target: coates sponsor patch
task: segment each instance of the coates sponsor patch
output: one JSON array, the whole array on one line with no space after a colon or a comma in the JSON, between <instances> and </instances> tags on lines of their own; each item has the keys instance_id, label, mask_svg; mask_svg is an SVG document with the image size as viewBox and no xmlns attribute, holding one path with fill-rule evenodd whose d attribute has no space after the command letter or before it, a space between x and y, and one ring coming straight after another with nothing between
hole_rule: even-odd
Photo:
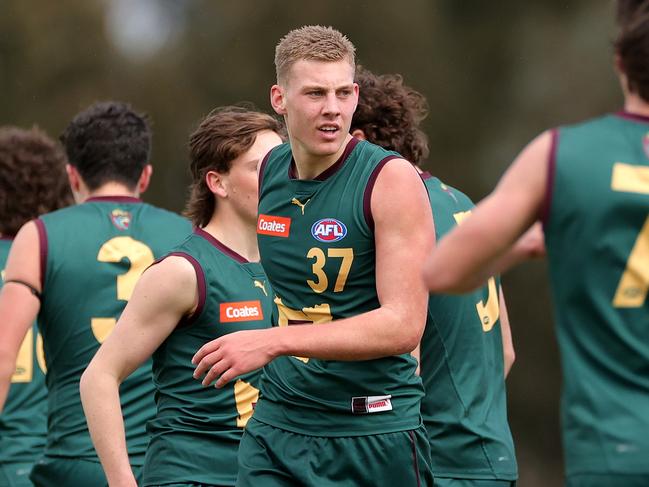
<instances>
[{"instance_id":1,"label":"coates sponsor patch","mask_svg":"<svg viewBox=\"0 0 649 487\"><path fill-rule=\"evenodd\" d=\"M351 402L352 414L366 414L392 410L391 395L385 395L381 396L353 397Z\"/></svg>"},{"instance_id":2,"label":"coates sponsor patch","mask_svg":"<svg viewBox=\"0 0 649 487\"><path fill-rule=\"evenodd\" d=\"M649 157L649 132L646 134L645 134L642 140L644 151L648 159Z\"/></svg>"},{"instance_id":3,"label":"coates sponsor patch","mask_svg":"<svg viewBox=\"0 0 649 487\"><path fill-rule=\"evenodd\" d=\"M267 235L287 238L289 235L291 222L291 218L287 217L283 217L260 214L258 218L257 233Z\"/></svg>"},{"instance_id":4,"label":"coates sponsor patch","mask_svg":"<svg viewBox=\"0 0 649 487\"><path fill-rule=\"evenodd\" d=\"M263 311L259 300L253 301L244 301L238 302L220 303L220 322L234 322L263 320Z\"/></svg>"},{"instance_id":5,"label":"coates sponsor patch","mask_svg":"<svg viewBox=\"0 0 649 487\"><path fill-rule=\"evenodd\" d=\"M347 228L341 221L331 218L325 218L314 223L311 229L312 236L317 240L328 243L340 241L347 235Z\"/></svg>"},{"instance_id":6,"label":"coates sponsor patch","mask_svg":"<svg viewBox=\"0 0 649 487\"><path fill-rule=\"evenodd\" d=\"M117 209L115 209L111 212L110 217L111 221L115 227L119 230L126 230L129 228L131 220L131 216L130 212Z\"/></svg>"}]
</instances>

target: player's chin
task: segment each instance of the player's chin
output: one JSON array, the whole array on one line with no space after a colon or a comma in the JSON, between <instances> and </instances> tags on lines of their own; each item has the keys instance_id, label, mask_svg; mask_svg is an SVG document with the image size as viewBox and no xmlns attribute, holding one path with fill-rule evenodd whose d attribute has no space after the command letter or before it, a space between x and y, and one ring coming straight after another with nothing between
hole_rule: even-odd
<instances>
[{"instance_id":1,"label":"player's chin","mask_svg":"<svg viewBox=\"0 0 649 487\"><path fill-rule=\"evenodd\" d=\"M315 142L312 148L314 154L321 156L326 156L334 154L339 151L341 146L344 142L345 138L344 133L343 135L335 138L329 138L329 140L323 140L321 139Z\"/></svg>"}]
</instances>

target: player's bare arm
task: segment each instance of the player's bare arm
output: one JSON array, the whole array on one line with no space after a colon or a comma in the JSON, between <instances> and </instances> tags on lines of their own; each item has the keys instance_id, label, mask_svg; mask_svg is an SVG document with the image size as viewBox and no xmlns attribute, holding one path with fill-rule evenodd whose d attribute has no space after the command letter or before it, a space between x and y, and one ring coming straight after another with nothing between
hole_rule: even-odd
<instances>
[{"instance_id":1,"label":"player's bare arm","mask_svg":"<svg viewBox=\"0 0 649 487\"><path fill-rule=\"evenodd\" d=\"M80 384L81 397L91 436L110 485L129 486L137 485L130 466L125 437L119 394L119 384L148 358L172 332L181 318L190 314L196 308L198 297L196 276L192 265L182 257L171 256L147 270L138 281L132 297L121 316L115 329L100 348L82 376Z\"/></svg>"},{"instance_id":2,"label":"player's bare arm","mask_svg":"<svg viewBox=\"0 0 649 487\"><path fill-rule=\"evenodd\" d=\"M494 265L494 274L500 274L507 270L524 261L529 259L545 257L546 253L545 244L545 238L542 223L537 221L520 237L504 256L497 261Z\"/></svg>"},{"instance_id":3,"label":"player's bare arm","mask_svg":"<svg viewBox=\"0 0 649 487\"><path fill-rule=\"evenodd\" d=\"M512 367L515 360L515 353L508 314L507 308L503 291L501 286L499 292L500 324L503 348L504 366L504 375L507 377Z\"/></svg>"},{"instance_id":4,"label":"player's bare arm","mask_svg":"<svg viewBox=\"0 0 649 487\"><path fill-rule=\"evenodd\" d=\"M379 174L372 194L371 207L375 223L376 267L376 282L380 308L366 313L329 323L310 326L276 327L271 329L237 332L210 342L201 348L192 360L197 366L194 377L199 378L206 374L202 384L207 385L217 379L217 387L221 387L237 376L263 366L276 356L293 355L329 360L365 360L411 352L418 344L424 329L428 298L426 290L418 276L421 263L432 248L434 240L433 221L427 194L419 176L410 163L402 159L395 159L387 163Z\"/></svg>"},{"instance_id":5,"label":"player's bare arm","mask_svg":"<svg viewBox=\"0 0 649 487\"><path fill-rule=\"evenodd\" d=\"M470 217L443 239L427 260L424 267L424 279L431 292L446 292L461 293L469 291L481 285L492 275L500 260L504 258L508 250L532 225L538 219L545 197L548 159L551 145L551 133L545 132L530 143L516 159L492 194L482 201Z\"/></svg>"},{"instance_id":6,"label":"player's bare arm","mask_svg":"<svg viewBox=\"0 0 649 487\"><path fill-rule=\"evenodd\" d=\"M39 243L37 228L35 222L29 222L23 226L16 236L11 248L4 273L5 284L0 294L0 413L4 406L10 386L12 376L15 370L17 357L20 346L27 332L31 327L38 314L40 307L40 302L29 287L41 292L40 274Z\"/></svg>"}]
</instances>

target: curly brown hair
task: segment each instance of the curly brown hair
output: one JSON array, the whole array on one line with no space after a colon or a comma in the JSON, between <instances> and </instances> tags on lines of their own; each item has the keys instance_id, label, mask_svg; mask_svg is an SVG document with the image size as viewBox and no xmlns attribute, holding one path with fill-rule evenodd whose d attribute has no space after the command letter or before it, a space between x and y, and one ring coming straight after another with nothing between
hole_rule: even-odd
<instances>
[{"instance_id":1,"label":"curly brown hair","mask_svg":"<svg viewBox=\"0 0 649 487\"><path fill-rule=\"evenodd\" d=\"M425 97L419 92L404 84L402 76L397 74L387 74L377 75L362 66L357 66L355 81L359 84L360 91L358 105L351 124L351 131L358 129L362 130L367 140L389 150L394 150L415 165L420 164L429 156L428 139L425 133L419 128L419 124L428 115L428 105Z\"/></svg>"},{"instance_id":2,"label":"curly brown hair","mask_svg":"<svg viewBox=\"0 0 649 487\"><path fill-rule=\"evenodd\" d=\"M232 161L251 148L259 132L266 130L274 131L284 138L284 127L279 120L270 115L256 111L251 104L239 104L239 105L219 107L208 114L191 135L189 144L190 156L190 170L192 179L189 198L184 213L196 226L205 226L211 220L216 204L215 197L206 184L206 176L209 171L215 171L226 175L230 169Z\"/></svg>"},{"instance_id":3,"label":"curly brown hair","mask_svg":"<svg viewBox=\"0 0 649 487\"><path fill-rule=\"evenodd\" d=\"M72 195L69 187L65 169L67 159L61 146L37 127L27 130L11 126L2 126L0 130L0 235L13 237L22 225L42 214L50 212L73 203Z\"/></svg>"},{"instance_id":4,"label":"curly brown hair","mask_svg":"<svg viewBox=\"0 0 649 487\"><path fill-rule=\"evenodd\" d=\"M624 72L627 78L629 90L639 95L645 102L649 102L649 58L649 0L645 0L630 13L621 26L620 32L615 42L615 50L620 60Z\"/></svg>"}]
</instances>

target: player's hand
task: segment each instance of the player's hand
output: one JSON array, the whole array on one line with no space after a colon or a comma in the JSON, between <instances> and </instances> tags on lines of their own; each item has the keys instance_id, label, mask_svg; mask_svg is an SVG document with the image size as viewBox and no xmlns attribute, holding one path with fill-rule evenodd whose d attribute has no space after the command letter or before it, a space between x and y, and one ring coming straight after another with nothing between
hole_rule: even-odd
<instances>
[{"instance_id":1,"label":"player's hand","mask_svg":"<svg viewBox=\"0 0 649 487\"><path fill-rule=\"evenodd\" d=\"M192 363L197 366L192 377L198 380L205 374L202 380L202 385L207 386L216 380L215 387L220 388L236 377L261 368L274 358L269 351L267 333L270 329L263 330L249 330L232 333L209 342L199 349L192 359Z\"/></svg>"}]
</instances>

